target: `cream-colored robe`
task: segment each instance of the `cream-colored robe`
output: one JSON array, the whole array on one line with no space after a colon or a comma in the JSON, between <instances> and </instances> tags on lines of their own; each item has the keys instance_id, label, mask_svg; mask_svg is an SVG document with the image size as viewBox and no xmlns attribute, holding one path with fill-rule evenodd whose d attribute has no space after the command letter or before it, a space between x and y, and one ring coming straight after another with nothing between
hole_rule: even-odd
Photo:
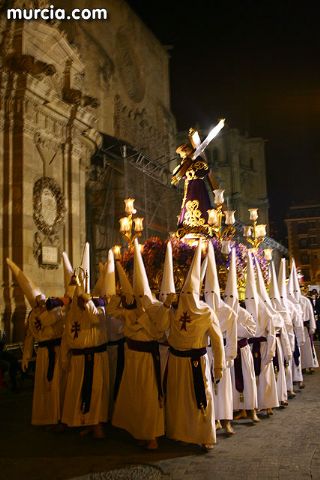
<instances>
[{"instance_id":1,"label":"cream-colored robe","mask_svg":"<svg viewBox=\"0 0 320 480\"><path fill-rule=\"evenodd\" d=\"M125 364L121 382L114 408L112 419L112 425L127 430L135 439L148 440L164 435L165 431L164 422L164 406L158 401L158 390L152 354L148 352L142 352L131 350L125 345ZM124 334L126 338L139 341L157 341L162 338L169 325L169 310L159 302L153 305L145 299L145 308L141 307L131 310L120 308L120 298L117 305L107 310L110 315L125 317Z\"/></svg>"},{"instance_id":2,"label":"cream-colored robe","mask_svg":"<svg viewBox=\"0 0 320 480\"><path fill-rule=\"evenodd\" d=\"M89 412L83 414L81 411L81 392L84 373L85 355L72 355L71 349L82 349L99 346L107 342L107 334L105 313L103 308L96 308L91 300L85 304L85 310L80 310L74 302L66 317L66 324L61 346L62 354L62 364L67 373L67 384L63 408L62 422L69 426L74 427L85 425L95 425L108 420L109 386L109 379L108 356L107 351L94 354L94 368L90 408Z\"/></svg>"},{"instance_id":3,"label":"cream-colored robe","mask_svg":"<svg viewBox=\"0 0 320 480\"><path fill-rule=\"evenodd\" d=\"M210 364L207 353L200 358L205 387L207 402L205 414L197 407L193 381L192 367L190 358L177 357L170 353L168 362L166 408L166 433L169 438L186 442L198 444L212 444L216 442L215 419ZM222 333L216 316L211 308L203 302L199 301L193 306L190 294L191 304L180 302L177 310L172 315L170 324L169 345L178 350L186 350L206 347L209 336L215 359L215 377L218 372L221 376L225 363Z\"/></svg>"},{"instance_id":4,"label":"cream-colored robe","mask_svg":"<svg viewBox=\"0 0 320 480\"><path fill-rule=\"evenodd\" d=\"M55 360L54 373L52 381L48 383L47 376L48 365L49 359L47 347L42 347L37 349L32 411L32 425L45 425L56 424L60 421L61 415L63 391L63 382L60 357L60 346L55 346ZM52 310L39 313L37 308L32 310L27 320L25 341L24 341L22 362L30 361L33 355L33 350L34 340L38 342L61 338L63 331L65 318L63 309L59 307Z\"/></svg>"}]
</instances>

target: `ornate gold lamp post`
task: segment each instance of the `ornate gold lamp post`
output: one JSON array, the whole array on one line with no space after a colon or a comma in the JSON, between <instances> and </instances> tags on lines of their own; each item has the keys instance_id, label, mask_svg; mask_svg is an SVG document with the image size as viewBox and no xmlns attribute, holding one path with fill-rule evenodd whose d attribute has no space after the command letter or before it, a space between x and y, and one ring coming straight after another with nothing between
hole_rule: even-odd
<instances>
[{"instance_id":1,"label":"ornate gold lamp post","mask_svg":"<svg viewBox=\"0 0 320 480\"><path fill-rule=\"evenodd\" d=\"M243 227L243 235L246 239L246 241L250 244L252 249L257 250L260 245L264 240L266 235L266 224L257 224L258 214L258 208L250 208L248 210L250 214L250 220L252 221L252 225L248 225Z\"/></svg>"},{"instance_id":2,"label":"ornate gold lamp post","mask_svg":"<svg viewBox=\"0 0 320 480\"><path fill-rule=\"evenodd\" d=\"M119 230L122 236L128 245L128 248L132 248L135 239L141 237L143 230L143 217L133 217L137 212L134 206L135 198L128 198L124 200L125 206L125 212L127 215L119 219L120 226ZM121 245L116 245L113 247L113 251L115 259L118 260L121 258Z\"/></svg>"},{"instance_id":3,"label":"ornate gold lamp post","mask_svg":"<svg viewBox=\"0 0 320 480\"><path fill-rule=\"evenodd\" d=\"M134 204L135 198L129 198L124 200L125 204L125 212L127 216L120 218L119 223L120 221L120 232L128 244L129 247L133 246L134 240L142 235L143 229L143 223L144 217L133 217L134 214L136 214L136 209L134 208Z\"/></svg>"},{"instance_id":4,"label":"ornate gold lamp post","mask_svg":"<svg viewBox=\"0 0 320 480\"><path fill-rule=\"evenodd\" d=\"M217 208L208 210L208 224L210 225L212 236L215 236L221 244L221 249L222 253L228 255L231 249L230 243L236 232L234 225L235 221L235 210L222 210L224 201L224 189L217 189L213 191L215 197L214 200L216 207ZM223 218L225 224L223 226Z\"/></svg>"}]
</instances>

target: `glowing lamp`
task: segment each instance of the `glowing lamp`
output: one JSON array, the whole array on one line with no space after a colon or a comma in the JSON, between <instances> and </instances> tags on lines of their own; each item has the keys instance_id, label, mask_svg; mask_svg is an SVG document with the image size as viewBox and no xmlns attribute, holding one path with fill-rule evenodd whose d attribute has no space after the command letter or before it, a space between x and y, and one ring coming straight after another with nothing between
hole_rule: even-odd
<instances>
[{"instance_id":1,"label":"glowing lamp","mask_svg":"<svg viewBox=\"0 0 320 480\"><path fill-rule=\"evenodd\" d=\"M143 231L143 222L144 218L142 217L137 217L133 219L134 223L134 230L139 233Z\"/></svg>"},{"instance_id":2,"label":"glowing lamp","mask_svg":"<svg viewBox=\"0 0 320 480\"><path fill-rule=\"evenodd\" d=\"M266 235L266 225L262 224L260 224L256 226L256 234L257 238L265 237Z\"/></svg>"},{"instance_id":3,"label":"glowing lamp","mask_svg":"<svg viewBox=\"0 0 320 480\"><path fill-rule=\"evenodd\" d=\"M223 204L224 200L224 191L226 190L220 189L215 189L214 191L213 189L214 197L215 195L214 201L216 205L220 205Z\"/></svg>"},{"instance_id":4,"label":"glowing lamp","mask_svg":"<svg viewBox=\"0 0 320 480\"><path fill-rule=\"evenodd\" d=\"M124 200L125 204L125 210L126 214L131 215L136 213L134 206L135 199L133 198L128 198Z\"/></svg>"},{"instance_id":5,"label":"glowing lamp","mask_svg":"<svg viewBox=\"0 0 320 480\"><path fill-rule=\"evenodd\" d=\"M258 209L256 208L252 208L248 209L250 216L250 220L255 221L258 219Z\"/></svg>"},{"instance_id":6,"label":"glowing lamp","mask_svg":"<svg viewBox=\"0 0 320 480\"><path fill-rule=\"evenodd\" d=\"M211 225L217 225L219 223L218 214L217 210L213 209L211 209L207 211L208 215L208 224Z\"/></svg>"},{"instance_id":7,"label":"glowing lamp","mask_svg":"<svg viewBox=\"0 0 320 480\"><path fill-rule=\"evenodd\" d=\"M224 211L225 219L225 224L228 225L233 225L235 222L235 211L227 210L228 211Z\"/></svg>"},{"instance_id":8,"label":"glowing lamp","mask_svg":"<svg viewBox=\"0 0 320 480\"><path fill-rule=\"evenodd\" d=\"M128 217L123 217L119 219L120 225L120 232L123 233L128 233L130 230L130 221Z\"/></svg>"}]
</instances>

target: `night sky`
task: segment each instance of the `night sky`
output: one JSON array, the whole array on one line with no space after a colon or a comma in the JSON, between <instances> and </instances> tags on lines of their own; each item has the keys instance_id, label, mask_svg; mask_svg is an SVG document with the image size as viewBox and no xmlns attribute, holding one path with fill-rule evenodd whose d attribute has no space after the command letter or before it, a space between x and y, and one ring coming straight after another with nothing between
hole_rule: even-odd
<instances>
[{"instance_id":1,"label":"night sky","mask_svg":"<svg viewBox=\"0 0 320 480\"><path fill-rule=\"evenodd\" d=\"M154 1L146 0L129 0L127 1L163 44L172 46L171 54L171 99L172 109L177 121L178 130L184 130L196 124L208 129L218 118L225 117L229 126L249 135L263 137L266 141L267 176L270 207L271 233L282 241L286 233L283 220L290 204L320 202L320 49L319 16L316 9L316 2L304 2L294 8L292 1L254 1L198 0L192 3L169 0Z\"/></svg>"}]
</instances>

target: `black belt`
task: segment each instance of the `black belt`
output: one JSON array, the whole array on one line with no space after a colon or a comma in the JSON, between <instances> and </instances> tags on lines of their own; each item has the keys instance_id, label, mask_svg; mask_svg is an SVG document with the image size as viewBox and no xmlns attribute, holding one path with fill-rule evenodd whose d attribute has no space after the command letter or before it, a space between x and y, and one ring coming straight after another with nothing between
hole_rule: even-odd
<instances>
[{"instance_id":1,"label":"black belt","mask_svg":"<svg viewBox=\"0 0 320 480\"><path fill-rule=\"evenodd\" d=\"M72 355L76 356L83 355L85 356L84 374L81 392L81 411L84 415L89 412L90 408L92 389L93 378L94 368L94 353L100 353L105 352L107 348L107 344L105 343L98 346L80 349L71 349Z\"/></svg>"},{"instance_id":2,"label":"black belt","mask_svg":"<svg viewBox=\"0 0 320 480\"><path fill-rule=\"evenodd\" d=\"M61 344L61 338L57 338L55 339L42 341L37 343L39 348L44 348L46 347L48 351L48 363L47 378L48 382L51 382L53 378L54 373L55 361L55 346L60 346Z\"/></svg>"},{"instance_id":3,"label":"black belt","mask_svg":"<svg viewBox=\"0 0 320 480\"><path fill-rule=\"evenodd\" d=\"M207 406L207 401L200 359L207 353L206 347L201 348L197 349L192 349L184 351L180 350L177 350L170 346L169 349L170 353L178 357L190 358L192 368L194 389L198 409L204 411Z\"/></svg>"},{"instance_id":4,"label":"black belt","mask_svg":"<svg viewBox=\"0 0 320 480\"><path fill-rule=\"evenodd\" d=\"M295 336L295 348L293 354L294 361L296 366L298 367L300 363L300 352L298 344L296 334Z\"/></svg>"},{"instance_id":5,"label":"black belt","mask_svg":"<svg viewBox=\"0 0 320 480\"><path fill-rule=\"evenodd\" d=\"M243 348L248 345L248 338L244 338L237 341L237 355L234 361L235 384L235 386L237 390L240 394L243 394L244 388L244 383L242 367L241 348Z\"/></svg>"},{"instance_id":6,"label":"black belt","mask_svg":"<svg viewBox=\"0 0 320 480\"><path fill-rule=\"evenodd\" d=\"M252 344L252 352L254 363L255 376L259 376L261 372L261 359L260 344L267 341L266 337L253 337L248 340L248 344Z\"/></svg>"},{"instance_id":7,"label":"black belt","mask_svg":"<svg viewBox=\"0 0 320 480\"><path fill-rule=\"evenodd\" d=\"M114 385L114 393L113 397L115 401L116 399L121 381L124 368L124 345L126 341L125 337L121 338L121 339L108 342L107 346L117 346L117 360L116 373Z\"/></svg>"},{"instance_id":8,"label":"black belt","mask_svg":"<svg viewBox=\"0 0 320 480\"><path fill-rule=\"evenodd\" d=\"M133 340L129 338L125 338L129 349L135 351L149 353L151 353L153 361L156 379L158 391L158 398L160 406L162 407L163 401L163 393L161 381L161 369L160 360L159 343L156 341L141 341Z\"/></svg>"}]
</instances>

